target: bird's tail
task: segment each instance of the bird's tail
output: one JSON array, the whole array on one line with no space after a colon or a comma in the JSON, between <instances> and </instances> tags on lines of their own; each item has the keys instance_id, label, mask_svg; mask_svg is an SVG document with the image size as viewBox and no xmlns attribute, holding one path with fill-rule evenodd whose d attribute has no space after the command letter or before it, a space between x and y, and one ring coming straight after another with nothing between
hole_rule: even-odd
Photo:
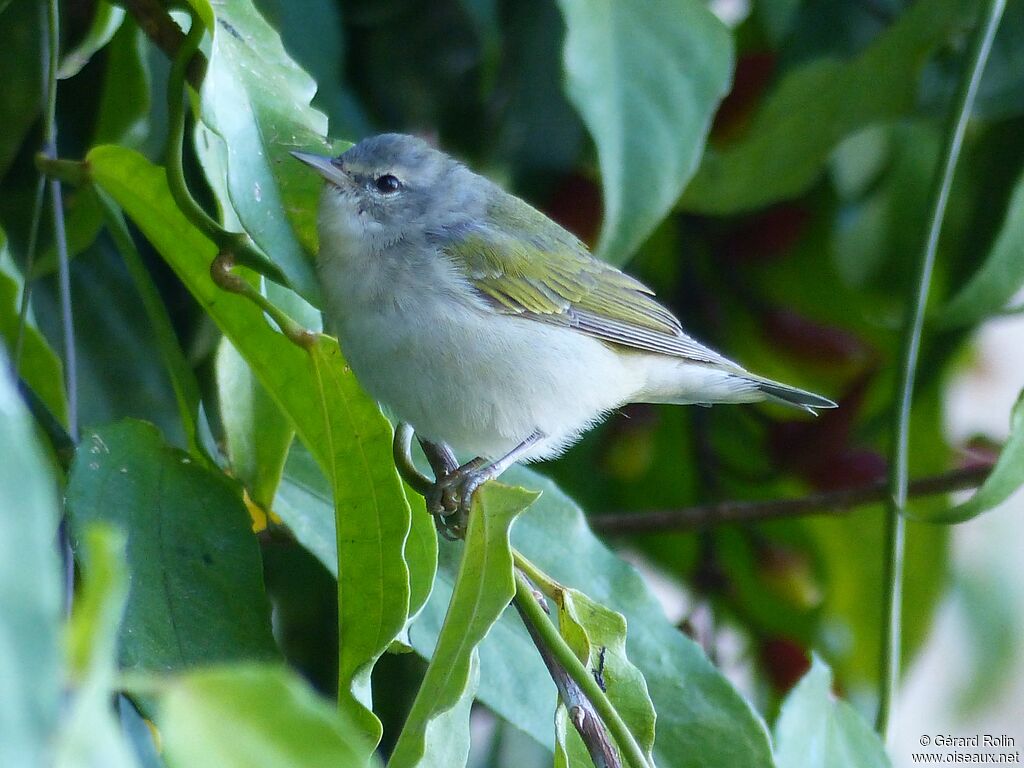
<instances>
[{"instance_id":1,"label":"bird's tail","mask_svg":"<svg viewBox=\"0 0 1024 768\"><path fill-rule=\"evenodd\" d=\"M749 376L750 381L755 385L756 389L765 395L767 399L784 404L798 407L813 413L818 409L836 408L837 404L829 399L804 390L767 379L754 376Z\"/></svg>"}]
</instances>

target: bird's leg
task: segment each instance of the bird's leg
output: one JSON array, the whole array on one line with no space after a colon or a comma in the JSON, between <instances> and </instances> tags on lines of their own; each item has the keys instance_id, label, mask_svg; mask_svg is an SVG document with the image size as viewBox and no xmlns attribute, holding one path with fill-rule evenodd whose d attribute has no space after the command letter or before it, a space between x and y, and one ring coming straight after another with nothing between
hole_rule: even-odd
<instances>
[{"instance_id":1,"label":"bird's leg","mask_svg":"<svg viewBox=\"0 0 1024 768\"><path fill-rule=\"evenodd\" d=\"M435 492L443 515L455 514L454 527L458 530L463 530L470 510L473 494L482 484L497 477L514 464L533 446L545 436L541 431L535 431L505 455L490 463L480 457L470 461L438 480Z\"/></svg>"},{"instance_id":2,"label":"bird's leg","mask_svg":"<svg viewBox=\"0 0 1024 768\"><path fill-rule=\"evenodd\" d=\"M521 458L527 450L545 436L537 430L503 457L489 463L481 456L459 466L451 448L446 443L435 443L416 436L435 475L435 482L427 488L417 480L424 477L417 472L414 477L406 477L407 481L425 496L428 511L435 517L439 530L445 537L453 540L462 538L474 491L482 484L497 477ZM411 429L406 425L400 425L403 440L411 439ZM402 451L396 450L396 461L401 471L405 461L399 461ZM400 441L396 432L396 447ZM408 453L407 442L404 453Z\"/></svg>"}]
</instances>

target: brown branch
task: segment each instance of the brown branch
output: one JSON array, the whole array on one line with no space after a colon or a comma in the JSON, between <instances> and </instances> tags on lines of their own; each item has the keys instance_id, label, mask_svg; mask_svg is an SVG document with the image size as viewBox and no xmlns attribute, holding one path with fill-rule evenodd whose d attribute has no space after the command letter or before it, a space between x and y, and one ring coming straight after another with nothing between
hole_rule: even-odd
<instances>
[{"instance_id":1,"label":"brown branch","mask_svg":"<svg viewBox=\"0 0 1024 768\"><path fill-rule=\"evenodd\" d=\"M132 16L147 37L171 59L174 59L185 38L185 34L170 16L164 4L157 0L121 0L121 3ZM197 52L188 65L186 75L189 82L196 90L200 87L206 72L207 60L201 52Z\"/></svg>"},{"instance_id":2,"label":"brown branch","mask_svg":"<svg viewBox=\"0 0 1024 768\"><path fill-rule=\"evenodd\" d=\"M528 616L519 603L518 594L513 604L516 608L548 671L558 690L560 698L568 710L569 720L580 735L587 749L595 768L621 768L622 762L603 722L587 697L572 678L547 647ZM534 597L545 611L548 612L543 598L535 593Z\"/></svg>"},{"instance_id":3,"label":"brown branch","mask_svg":"<svg viewBox=\"0 0 1024 768\"><path fill-rule=\"evenodd\" d=\"M660 510L632 513L618 513L599 515L589 518L590 525L596 531L615 534L684 531L728 523L750 522L816 515L842 515L862 505L884 501L887 493L887 483L884 478L869 484L845 489L810 494L801 498L764 501L726 501L672 510ZM991 465L980 465L951 471L911 482L908 489L909 496L919 497L978 487L991 472Z\"/></svg>"}]
</instances>

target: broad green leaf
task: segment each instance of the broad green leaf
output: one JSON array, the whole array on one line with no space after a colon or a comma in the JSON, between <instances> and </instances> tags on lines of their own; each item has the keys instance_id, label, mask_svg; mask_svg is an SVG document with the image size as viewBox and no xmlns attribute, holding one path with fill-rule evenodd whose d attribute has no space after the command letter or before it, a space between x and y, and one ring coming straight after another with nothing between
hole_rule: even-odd
<instances>
[{"instance_id":1,"label":"broad green leaf","mask_svg":"<svg viewBox=\"0 0 1024 768\"><path fill-rule=\"evenodd\" d=\"M58 515L57 482L34 433L33 423L8 376L9 360L0 348L0 462L0 648L0 660L0 765L17 765L34 768L46 765L45 745L50 741L60 713L61 668L59 644L61 601L61 571L55 544Z\"/></svg>"},{"instance_id":2,"label":"broad green leaf","mask_svg":"<svg viewBox=\"0 0 1024 768\"><path fill-rule=\"evenodd\" d=\"M973 18L976 4L968 0L919 0L857 57L845 62L823 57L786 74L755 115L747 133L736 142L708 152L680 204L686 210L722 215L753 209L796 196L807 190L817 179L833 148L846 136L868 125L901 117L916 105L919 75L930 55Z\"/></svg>"},{"instance_id":3,"label":"broad green leaf","mask_svg":"<svg viewBox=\"0 0 1024 768\"><path fill-rule=\"evenodd\" d=\"M153 426L142 422L125 421L89 433L81 442L70 470L66 500L73 541L78 541L91 523L102 522L118 525L127 534L127 559L133 585L120 638L120 652L125 667L167 670L226 660L275 657L278 653L271 633L269 606L263 586L260 553L238 488L228 478L193 461L187 454L166 444Z\"/></svg>"},{"instance_id":4,"label":"broad green leaf","mask_svg":"<svg viewBox=\"0 0 1024 768\"><path fill-rule=\"evenodd\" d=\"M530 470L515 467L503 476L503 481L542 491L544 495L519 518L512 536L513 544L546 573L564 585L585 591L592 600L625 616L629 629L626 639L627 656L642 673L658 716L653 755L657 765L744 768L763 768L772 764L767 728L747 702L705 656L699 646L680 632L665 616L658 601L634 569L607 549L590 531L580 510L549 480ZM551 745L555 688L518 617L508 610L489 632L480 646L481 679L476 698L545 746ZM429 658L449 596L458 553L458 548L442 541L435 591L410 633L415 650Z\"/></svg>"},{"instance_id":5,"label":"broad green leaf","mask_svg":"<svg viewBox=\"0 0 1024 768\"><path fill-rule=\"evenodd\" d=\"M567 94L581 115L596 144L604 193L604 221L598 252L612 263L622 264L650 234L675 203L700 160L711 119L731 80L733 61L732 40L726 27L699 0L558 0L567 28L564 55Z\"/></svg>"},{"instance_id":6,"label":"broad green leaf","mask_svg":"<svg viewBox=\"0 0 1024 768\"><path fill-rule=\"evenodd\" d=\"M313 442L303 435L328 478L334 495L338 574L339 624L339 701L376 744L383 732L372 710L370 675L377 659L405 627L409 609L409 570L403 553L411 524L411 511L391 457L392 427L365 394L341 356L336 340L320 334L309 351L313 378L312 402L319 406L323 429Z\"/></svg>"},{"instance_id":7,"label":"broad green leaf","mask_svg":"<svg viewBox=\"0 0 1024 768\"><path fill-rule=\"evenodd\" d=\"M122 533L104 524L92 524L82 533L77 554L81 566L83 587L77 595L67 638L68 660L71 674L77 685L67 718L57 739L55 761L56 768L90 768L96 766L115 768L132 768L136 763L115 718L112 704L117 670L118 630L125 611L129 580L124 567L125 540Z\"/></svg>"},{"instance_id":8,"label":"broad green leaf","mask_svg":"<svg viewBox=\"0 0 1024 768\"><path fill-rule=\"evenodd\" d=\"M1007 208L1001 229L991 249L980 268L957 292L940 311L938 322L944 328L954 328L973 324L1002 309L1024 284L1024 179L1023 175L1016 185Z\"/></svg>"},{"instance_id":9,"label":"broad green leaf","mask_svg":"<svg viewBox=\"0 0 1024 768\"><path fill-rule=\"evenodd\" d=\"M233 475L243 483L255 503L265 510L271 509L295 429L253 374L247 363L227 339L223 339L217 352L215 368L221 420L225 433L227 453Z\"/></svg>"},{"instance_id":10,"label":"broad green leaf","mask_svg":"<svg viewBox=\"0 0 1024 768\"><path fill-rule=\"evenodd\" d=\"M308 0L298 4L291 0L255 0L258 10L280 35L285 48L296 61L317 83L317 92L313 104L327 114L332 133L336 136L364 136L372 132L367 116L346 83L343 68L347 53L344 23L347 9L334 0ZM310 29L318 30L315 36L309 34ZM357 14L359 10L352 9L352 15Z\"/></svg>"},{"instance_id":11,"label":"broad green leaf","mask_svg":"<svg viewBox=\"0 0 1024 768\"><path fill-rule=\"evenodd\" d=\"M410 525L410 509L391 455L391 428L375 403L361 391L332 338L320 336L306 353L269 326L262 312L246 298L223 291L212 282L209 269L217 248L188 223L171 199L163 172L137 153L110 146L93 149L88 155L94 179L118 201L240 353L283 412L292 420L299 436L332 481L340 543L337 562L344 565L340 575L340 623L349 642L342 647L342 703L374 743L380 734L375 716L348 690L354 683L363 702L369 701L365 685L374 662L404 626L409 608L409 574L403 552Z\"/></svg>"},{"instance_id":12,"label":"broad green leaf","mask_svg":"<svg viewBox=\"0 0 1024 768\"><path fill-rule=\"evenodd\" d=\"M810 670L788 695L783 703L774 731L776 764L781 768L886 768L890 763L879 737L850 704L834 697L832 693L832 675L827 665L815 656Z\"/></svg>"},{"instance_id":13,"label":"broad green leaf","mask_svg":"<svg viewBox=\"0 0 1024 768\"><path fill-rule=\"evenodd\" d=\"M162 737L164 754L170 765L192 768L295 768L299 766L321 766L335 768L360 768L378 763L367 759L370 749L354 724L321 698L303 681L287 669L269 665L240 665L206 669L171 679L162 695L157 721Z\"/></svg>"},{"instance_id":14,"label":"broad green leaf","mask_svg":"<svg viewBox=\"0 0 1024 768\"><path fill-rule=\"evenodd\" d=\"M628 658L625 643L627 635L626 621L622 615L593 601L577 589L557 589L555 598L559 611L559 631L578 658L596 675L600 673L609 699L617 710L649 760L653 761L652 750L655 738L655 713L643 674ZM560 716L567 717L564 706Z\"/></svg>"},{"instance_id":15,"label":"broad green leaf","mask_svg":"<svg viewBox=\"0 0 1024 768\"><path fill-rule=\"evenodd\" d=\"M109 43L124 21L126 10L104 0L99 0L96 5L92 21L83 38L73 50L65 54L60 62L57 72L57 79L67 79L73 77L81 71L90 60L92 56Z\"/></svg>"},{"instance_id":16,"label":"broad green leaf","mask_svg":"<svg viewBox=\"0 0 1024 768\"><path fill-rule=\"evenodd\" d=\"M337 555L333 516L333 498L329 484L313 458L301 445L293 444L286 463L283 477L274 504L274 511L287 525L300 544L313 554L337 578ZM412 511L412 524L405 548L405 558L409 567L410 585L409 616L413 617L421 610L431 593L438 561L438 543L433 519L426 511L423 498L407 487L406 492Z\"/></svg>"},{"instance_id":17,"label":"broad green leaf","mask_svg":"<svg viewBox=\"0 0 1024 768\"><path fill-rule=\"evenodd\" d=\"M480 488L474 496L462 557L449 605L428 668L388 765L394 768L443 765L464 765L468 755L469 741L468 705L475 693L473 669L478 645L515 595L512 554L509 539L511 527L517 516L537 499L537 494L516 488L489 483ZM431 728L431 723L461 703L466 709L459 723L447 722L448 728Z\"/></svg>"},{"instance_id":18,"label":"broad green leaf","mask_svg":"<svg viewBox=\"0 0 1024 768\"><path fill-rule=\"evenodd\" d=\"M151 97L151 81L147 58L147 43L142 31L133 20L127 20L114 36L108 48L105 75L99 101L99 109L92 144L115 143L133 147L140 147L147 137Z\"/></svg>"},{"instance_id":19,"label":"broad green leaf","mask_svg":"<svg viewBox=\"0 0 1024 768\"><path fill-rule=\"evenodd\" d=\"M914 516L915 519L930 523L961 523L1000 505L1024 485L1024 392L1023 390L1011 412L1011 433L990 474L982 485L966 502L937 513L924 513Z\"/></svg>"},{"instance_id":20,"label":"broad green leaf","mask_svg":"<svg viewBox=\"0 0 1024 768\"><path fill-rule=\"evenodd\" d=\"M296 291L309 300L318 296L318 289L310 255L316 252L315 215L322 181L290 156L289 150L330 151L323 137L327 130L326 116L309 106L317 85L284 51L278 33L265 22L249 0L221 0L211 5L215 21L208 69L201 90L200 119L224 140L227 151L227 185L232 205L247 232L282 269ZM203 0L195 0L196 7L205 6Z\"/></svg>"},{"instance_id":21,"label":"broad green leaf","mask_svg":"<svg viewBox=\"0 0 1024 768\"><path fill-rule=\"evenodd\" d=\"M32 322L27 322L23 332L23 345L18 367L19 375L62 424L67 421L67 410L62 363L45 339ZM12 263L4 233L0 229L0 340L6 348L8 358L13 354L18 332L23 286L23 280Z\"/></svg>"},{"instance_id":22,"label":"broad green leaf","mask_svg":"<svg viewBox=\"0 0 1024 768\"><path fill-rule=\"evenodd\" d=\"M0 47L0 70L3 74L3 86L0 90L0 124L3 128L0 132L0 179L5 174L29 129L35 121L42 104L41 93L42 76L41 69L41 18L39 4L30 2L18 2L4 12L2 20L2 43Z\"/></svg>"}]
</instances>

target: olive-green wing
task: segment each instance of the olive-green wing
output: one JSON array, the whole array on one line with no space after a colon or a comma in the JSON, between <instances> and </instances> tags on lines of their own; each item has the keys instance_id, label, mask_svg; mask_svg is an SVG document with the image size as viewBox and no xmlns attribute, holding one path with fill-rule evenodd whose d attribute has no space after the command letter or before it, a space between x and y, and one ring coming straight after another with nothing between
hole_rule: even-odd
<instances>
[{"instance_id":1,"label":"olive-green wing","mask_svg":"<svg viewBox=\"0 0 1024 768\"><path fill-rule=\"evenodd\" d=\"M436 238L436 242L482 296L498 311L572 329L621 346L739 368L735 364L685 334L676 318L653 298L653 292L640 282L590 255L584 243L518 198L502 194L502 199L491 207L489 219L503 222L500 229L484 221L471 224Z\"/></svg>"}]
</instances>

